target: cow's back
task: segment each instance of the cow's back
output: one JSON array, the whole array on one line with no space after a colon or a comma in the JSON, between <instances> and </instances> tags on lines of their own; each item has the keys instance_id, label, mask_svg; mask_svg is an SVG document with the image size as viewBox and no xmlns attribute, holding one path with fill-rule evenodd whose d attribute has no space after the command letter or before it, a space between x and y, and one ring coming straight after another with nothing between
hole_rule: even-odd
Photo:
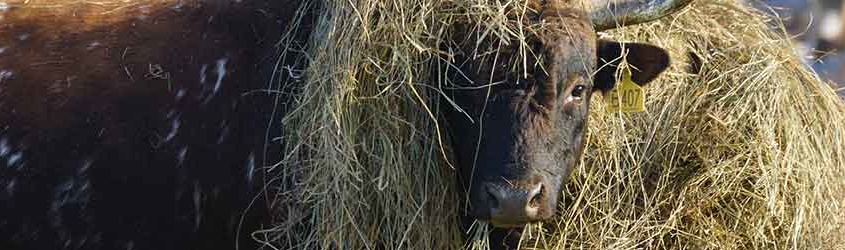
<instances>
[{"instance_id":1,"label":"cow's back","mask_svg":"<svg viewBox=\"0 0 845 250\"><path fill-rule=\"evenodd\" d=\"M273 46L295 8L287 1L151 1L108 1L93 3L82 1L53 1L49 4L12 2L0 6L0 249L230 249L234 247L236 231L245 240L263 216L265 204L254 201L263 185L259 168L266 162L264 145L272 98L259 89L266 88L270 73L267 66L275 63Z\"/></svg>"}]
</instances>

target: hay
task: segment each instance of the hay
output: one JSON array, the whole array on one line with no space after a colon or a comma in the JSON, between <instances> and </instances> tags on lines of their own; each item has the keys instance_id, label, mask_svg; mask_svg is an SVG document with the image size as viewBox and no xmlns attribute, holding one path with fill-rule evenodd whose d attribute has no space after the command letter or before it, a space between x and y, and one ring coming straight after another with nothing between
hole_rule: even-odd
<instances>
[{"instance_id":1,"label":"hay","mask_svg":"<svg viewBox=\"0 0 845 250\"><path fill-rule=\"evenodd\" d=\"M843 143L845 128L845 109L831 87L823 83L802 64L785 35L765 31L764 18L749 8L729 1L699 1L687 10L661 22L614 31L609 35L623 41L646 41L669 49L676 61L682 61L687 51L703 55L703 69L697 76L685 73L686 64L677 64L648 89L648 113L626 115L606 113L600 103L593 109L589 150L584 164L575 170L566 194L571 199L564 207L564 213L556 223L563 233L551 237L541 245L560 249L568 245L596 249L843 249L843 203L845 195L845 149Z\"/></svg>"},{"instance_id":2,"label":"hay","mask_svg":"<svg viewBox=\"0 0 845 250\"><path fill-rule=\"evenodd\" d=\"M845 141L845 108L832 89L803 67L785 36L766 31L765 18L738 2L724 0L698 1L689 8L663 20L602 34L623 41L649 42L668 49L677 63L648 88L647 112L635 114L607 113L600 97L593 99L588 150L582 164L574 170L565 191L561 215L554 221L526 228L522 248L557 249L845 249ZM293 82L296 95L283 122L284 159L270 171L278 176L272 185L277 192L275 226L253 235L277 249L483 249L486 224L476 224L469 240L464 240L459 225L460 203L455 191L453 172L448 159L448 145L436 124L440 79L429 76L430 69L448 62L450 50L437 45L450 39L449 29L457 22L475 23L476 30L496 39L522 41L522 27L511 19L522 2L453 1L423 0L385 2L363 0L355 1L327 1L318 6L308 50L301 55L310 63L301 82ZM688 51L702 56L701 74L687 74L683 62ZM290 47L290 36L282 42Z\"/></svg>"},{"instance_id":3,"label":"hay","mask_svg":"<svg viewBox=\"0 0 845 250\"><path fill-rule=\"evenodd\" d=\"M420 75L426 52L421 36L437 37L437 34L426 34L428 20L419 20L416 12L402 13L409 9L425 10L434 8L423 3L362 1L350 7L346 1L330 1L317 8L314 27L306 56L309 64L305 74L307 80L294 90L297 96L284 120L284 159L271 171L279 172L278 219L276 226L255 235L275 248L290 249L389 249L412 248L443 249L454 248L461 241L453 201L457 200L451 179L451 169L441 166L443 154L439 145L431 107L420 106L422 100L430 99L431 91L421 89L420 85L427 75ZM285 37L283 44L288 44L290 37Z\"/></svg>"}]
</instances>

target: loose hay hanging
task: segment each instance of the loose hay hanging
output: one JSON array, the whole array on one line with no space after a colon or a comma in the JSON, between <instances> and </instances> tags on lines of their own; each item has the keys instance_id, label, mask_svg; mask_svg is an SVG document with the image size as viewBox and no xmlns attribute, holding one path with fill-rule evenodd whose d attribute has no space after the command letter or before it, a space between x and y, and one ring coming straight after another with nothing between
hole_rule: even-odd
<instances>
[{"instance_id":1,"label":"loose hay hanging","mask_svg":"<svg viewBox=\"0 0 845 250\"><path fill-rule=\"evenodd\" d=\"M521 246L530 249L845 249L845 108L832 89L801 65L784 34L767 31L764 16L735 0L698 1L681 12L657 22L624 28L605 34L621 41L649 42L669 50L676 64L647 88L647 112L632 114L606 112L602 98L594 98L586 156L570 177L558 219L526 229ZM460 209L445 135L438 133L437 117L439 92L429 69L448 60L448 50L438 45L450 38L449 29L457 22L475 22L477 29L501 38L521 41L518 28L508 21L508 10L525 2L449 1L425 0L384 2L362 1L326 1L315 7L314 30L304 56L309 64L302 82L292 83L297 96L284 120L284 159L273 171L279 175L273 187L278 192L276 225L254 236L280 249L430 249L485 248L483 223L465 240L460 227ZM700 74L687 73L686 56L691 51L701 58Z\"/></svg>"}]
</instances>

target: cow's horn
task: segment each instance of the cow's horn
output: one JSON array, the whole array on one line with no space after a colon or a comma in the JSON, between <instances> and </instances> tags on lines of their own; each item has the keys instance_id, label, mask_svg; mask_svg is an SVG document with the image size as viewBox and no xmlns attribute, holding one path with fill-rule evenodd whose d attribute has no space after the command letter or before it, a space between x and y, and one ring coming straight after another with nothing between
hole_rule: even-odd
<instances>
[{"instance_id":1,"label":"cow's horn","mask_svg":"<svg viewBox=\"0 0 845 250\"><path fill-rule=\"evenodd\" d=\"M658 19L681 9L690 3L693 0L585 0L584 2L587 6L587 10L594 26L597 31L605 30L628 25L632 25L647 22Z\"/></svg>"}]
</instances>

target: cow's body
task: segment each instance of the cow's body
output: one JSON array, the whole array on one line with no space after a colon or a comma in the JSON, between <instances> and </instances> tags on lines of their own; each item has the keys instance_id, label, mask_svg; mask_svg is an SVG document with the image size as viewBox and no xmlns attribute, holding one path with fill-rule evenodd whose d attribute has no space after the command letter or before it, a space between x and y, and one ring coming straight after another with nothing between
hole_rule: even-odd
<instances>
[{"instance_id":1,"label":"cow's body","mask_svg":"<svg viewBox=\"0 0 845 250\"><path fill-rule=\"evenodd\" d=\"M261 166L267 161L264 147L272 100L265 91L272 68L278 54L274 49L285 23L295 9L283 1L153 1L81 3L74 1L58 1L54 6L13 0L0 11L0 249L233 249L239 236L240 243L253 242L247 238L258 227L266 206L261 202L260 191L263 185Z\"/></svg>"}]
</instances>

